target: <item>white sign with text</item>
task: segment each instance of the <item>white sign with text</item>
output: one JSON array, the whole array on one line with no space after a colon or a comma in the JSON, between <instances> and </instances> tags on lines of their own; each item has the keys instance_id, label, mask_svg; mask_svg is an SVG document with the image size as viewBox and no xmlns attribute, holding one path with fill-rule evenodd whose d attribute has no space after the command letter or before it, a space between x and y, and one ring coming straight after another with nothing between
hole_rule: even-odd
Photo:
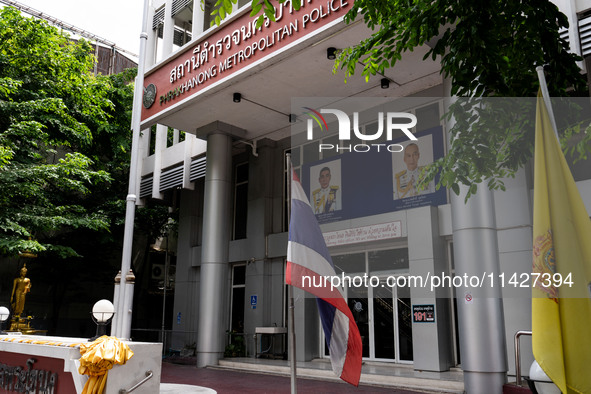
<instances>
[{"instance_id":1,"label":"white sign with text","mask_svg":"<svg viewBox=\"0 0 591 394\"><path fill-rule=\"evenodd\" d=\"M326 244L329 247L356 243L382 240L402 237L401 222L399 221L366 226L344 230L340 230L323 233Z\"/></svg>"}]
</instances>

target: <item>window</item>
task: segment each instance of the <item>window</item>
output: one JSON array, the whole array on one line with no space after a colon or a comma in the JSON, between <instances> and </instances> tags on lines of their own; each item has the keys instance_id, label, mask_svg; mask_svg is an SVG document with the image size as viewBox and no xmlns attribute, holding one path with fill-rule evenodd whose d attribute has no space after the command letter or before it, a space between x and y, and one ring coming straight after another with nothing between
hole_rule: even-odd
<instances>
[{"instance_id":1,"label":"window","mask_svg":"<svg viewBox=\"0 0 591 394\"><path fill-rule=\"evenodd\" d=\"M457 308L457 298L456 291L455 287L452 287L453 294L450 300L450 304L451 312L453 316L452 325L452 332L454 340L454 344L453 348L455 359L455 365L461 365L460 351L459 342L460 344L459 333L458 317ZM448 263L449 271L452 277L455 276L455 267L454 256L453 241L448 241L447 245Z\"/></svg>"},{"instance_id":2,"label":"window","mask_svg":"<svg viewBox=\"0 0 591 394\"><path fill-rule=\"evenodd\" d=\"M233 235L233 240L243 239L247 238L247 222L248 200L248 176L249 168L248 163L243 163L236 166L235 170L234 185L234 212Z\"/></svg>"},{"instance_id":3,"label":"window","mask_svg":"<svg viewBox=\"0 0 591 394\"><path fill-rule=\"evenodd\" d=\"M421 131L429 129L441 125L441 118L439 105L441 103L438 102L416 109L417 124L416 129L417 131Z\"/></svg>"},{"instance_id":4,"label":"window","mask_svg":"<svg viewBox=\"0 0 591 394\"><path fill-rule=\"evenodd\" d=\"M222 7L221 3L219 3L221 4L216 6L216 1L214 0L205 0L203 5L204 13L204 22L203 31L207 31L211 26L212 28L212 24L214 21L214 17L210 16L213 11Z\"/></svg>"},{"instance_id":5,"label":"window","mask_svg":"<svg viewBox=\"0 0 591 394\"><path fill-rule=\"evenodd\" d=\"M247 265L241 264L232 266L232 280L231 297L232 303L231 307L230 330L237 333L243 333L244 331L245 294L246 267Z\"/></svg>"},{"instance_id":6,"label":"window","mask_svg":"<svg viewBox=\"0 0 591 394\"><path fill-rule=\"evenodd\" d=\"M565 156L567 162L574 179L576 182L591 179L591 171L588 170L591 168L591 156L589 155L584 159L578 160L579 153L575 152L573 155L567 154ZM581 141L584 136L582 132L579 134L575 135L567 142L567 146L570 148ZM586 122L589 124L589 121Z\"/></svg>"}]
</instances>

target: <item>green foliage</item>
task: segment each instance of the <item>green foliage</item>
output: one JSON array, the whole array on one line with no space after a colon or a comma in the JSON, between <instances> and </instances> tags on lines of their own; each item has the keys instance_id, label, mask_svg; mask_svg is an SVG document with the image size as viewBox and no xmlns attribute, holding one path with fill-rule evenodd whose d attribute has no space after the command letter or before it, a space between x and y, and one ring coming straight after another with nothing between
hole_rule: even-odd
<instances>
[{"instance_id":1,"label":"green foliage","mask_svg":"<svg viewBox=\"0 0 591 394\"><path fill-rule=\"evenodd\" d=\"M229 0L217 0L211 13L212 19L211 25L219 25L223 19L227 16L231 14L233 7L234 2Z\"/></svg>"},{"instance_id":2,"label":"green foliage","mask_svg":"<svg viewBox=\"0 0 591 394\"><path fill-rule=\"evenodd\" d=\"M371 35L355 46L340 49L333 71L345 70L345 79L359 71L367 79L397 65L406 51L410 52L421 46L428 45L429 49L423 61L440 61L442 75L451 80L451 95L464 97L535 97L539 86L535 67L541 65L545 68L549 90L552 96L588 94L585 81L576 62L579 58L567 51L568 44L558 33L559 29L568 25L567 17L550 1L544 0L534 2L507 0L482 1L450 0L356 0L355 5L344 17L346 24L361 19L372 31ZM473 193L479 183L486 182L491 189L503 189L502 178L510 177L532 157L534 140L533 133L521 130L509 123L514 115L502 118L506 123L481 122L475 115L471 119L472 123L459 122L449 131L453 142L446 156L429 166L424 184L433 179L437 173L441 173L439 185L458 191L460 183L468 185ZM567 139L576 135L577 144L569 144L569 152L584 158L591 149L591 136L577 128L563 133L563 146L567 145ZM267 0L253 0L251 16L257 17L258 26L262 25L264 18L274 20L275 5ZM473 107L465 101L451 106L449 115L460 118ZM525 119L519 119L517 124L528 123ZM300 1L294 0L292 4L299 7ZM236 0L219 0L228 3ZM278 0L276 5L286 1Z\"/></svg>"},{"instance_id":3,"label":"green foliage","mask_svg":"<svg viewBox=\"0 0 591 394\"><path fill-rule=\"evenodd\" d=\"M559 28L569 25L566 16L550 1L529 2L501 0L483 2L475 1L444 0L435 2L423 0L405 1L389 1L361 0L355 2L355 6L345 17L346 23L352 23L360 14L366 25L376 32L356 46L342 50L337 65L347 70L348 76L354 73L359 61L363 64L362 74L368 77L395 65L405 52L427 43L431 46L424 59L440 60L444 77L449 77L452 82L451 94L466 97L480 96L535 97L538 85L535 67L543 64L548 74L550 90L553 95L563 95L570 87L583 88L580 71L575 62L578 57L567 52L568 43L558 35Z\"/></svg>"},{"instance_id":4,"label":"green foliage","mask_svg":"<svg viewBox=\"0 0 591 394\"><path fill-rule=\"evenodd\" d=\"M229 344L225 346L224 353L224 357L246 357L246 349L244 341L244 333L237 333L233 331L227 331L229 339Z\"/></svg>"},{"instance_id":5,"label":"green foliage","mask_svg":"<svg viewBox=\"0 0 591 394\"><path fill-rule=\"evenodd\" d=\"M105 207L114 196L108 193L98 197L98 191L111 190L106 186L113 185L113 176L126 171L128 146L132 87L128 86L130 75L107 77L92 75L93 58L90 45L84 41L72 41L57 29L40 20L23 18L14 8L6 7L0 10L0 185L0 255L17 255L23 251L49 254L61 258L79 256L71 243L71 235L82 230L104 232L109 230L111 220Z\"/></svg>"},{"instance_id":6,"label":"green foliage","mask_svg":"<svg viewBox=\"0 0 591 394\"><path fill-rule=\"evenodd\" d=\"M275 15L276 9L274 4L269 0L252 0L251 5L251 12L249 16L256 17L256 27L261 28L266 19L271 21L275 21ZM211 13L212 19L210 25L220 25L223 20L232 13L233 5L238 4L238 0L217 0ZM301 0L277 0L276 4L282 4L290 2L294 10L299 10L301 6ZM203 9L204 0L201 0Z\"/></svg>"},{"instance_id":7,"label":"green foliage","mask_svg":"<svg viewBox=\"0 0 591 394\"><path fill-rule=\"evenodd\" d=\"M178 209L171 210L168 206L162 205L154 205L152 206L147 206L137 210L136 217L136 228L147 236L149 242L153 242L160 237L164 237L170 234L177 234L178 216Z\"/></svg>"},{"instance_id":8,"label":"green foliage","mask_svg":"<svg viewBox=\"0 0 591 394\"><path fill-rule=\"evenodd\" d=\"M498 0L492 2L447 0L434 2L422 0L407 1L359 0L344 19L349 24L359 17L375 32L358 45L342 50L335 64L335 70L345 69L347 77L353 75L361 62L363 66L361 74L368 78L396 65L404 53L426 44L431 47L423 59L440 60L442 76L451 79L451 94L466 97L535 97L539 86L535 67L544 64L551 96L563 96L572 91L586 93L585 81L576 62L579 58L567 51L568 43L558 35L559 28L568 26L567 18L549 1L530 2ZM458 192L460 183L470 186L467 198L476 191L476 185L485 181L490 189L504 189L502 178L511 177L532 158L534 140L532 127L517 127L529 123L534 119L515 119L515 112L492 121L489 117L480 118L481 112L473 110L479 107L472 102L462 101L452 105L447 116L454 116L456 123L449 131L452 143L447 155L430 166L425 182L432 180L437 172L441 173L440 184ZM580 142L574 150L580 153L589 150L589 138Z\"/></svg>"}]
</instances>

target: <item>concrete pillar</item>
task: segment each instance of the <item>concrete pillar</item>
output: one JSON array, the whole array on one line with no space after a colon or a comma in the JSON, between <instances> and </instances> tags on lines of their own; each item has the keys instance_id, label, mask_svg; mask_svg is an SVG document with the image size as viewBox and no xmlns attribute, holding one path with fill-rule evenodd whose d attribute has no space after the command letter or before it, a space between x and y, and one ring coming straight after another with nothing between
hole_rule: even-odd
<instances>
[{"instance_id":1,"label":"concrete pillar","mask_svg":"<svg viewBox=\"0 0 591 394\"><path fill-rule=\"evenodd\" d=\"M163 48L162 52L163 54L163 58L167 56L172 53L173 49L174 33L174 20L172 16L172 6L173 0L166 0L165 9L164 23L163 28Z\"/></svg>"},{"instance_id":2,"label":"concrete pillar","mask_svg":"<svg viewBox=\"0 0 591 394\"><path fill-rule=\"evenodd\" d=\"M163 151L167 148L168 127L163 125L158 124L156 127L156 136L155 141L154 162L153 179L152 190L152 198L158 199L162 199L162 194L160 191L160 183L162 168L162 155Z\"/></svg>"},{"instance_id":3,"label":"concrete pillar","mask_svg":"<svg viewBox=\"0 0 591 394\"><path fill-rule=\"evenodd\" d=\"M157 54L158 34L157 35L158 29L153 29L152 27L155 10L151 5L149 9L148 20L148 31L147 29L148 38L146 48L145 66L147 70L156 63L157 58Z\"/></svg>"},{"instance_id":4,"label":"concrete pillar","mask_svg":"<svg viewBox=\"0 0 591 394\"><path fill-rule=\"evenodd\" d=\"M173 332L172 341L172 348L180 349L187 345L197 343L196 333L198 329L199 305L199 277L200 271L197 267L201 256L195 253L199 250L197 246L201 232L203 199L203 185L200 181L195 190L181 190L177 251L174 306L173 311Z\"/></svg>"},{"instance_id":5,"label":"concrete pillar","mask_svg":"<svg viewBox=\"0 0 591 394\"><path fill-rule=\"evenodd\" d=\"M115 311L118 311L117 304L119 300L120 290L121 272L120 270L114 279L114 295L113 299L114 301ZM111 331L110 336L117 336L117 331L118 323L120 319L118 313L115 313L112 319L111 324Z\"/></svg>"},{"instance_id":6,"label":"concrete pillar","mask_svg":"<svg viewBox=\"0 0 591 394\"><path fill-rule=\"evenodd\" d=\"M143 173L144 159L149 156L150 146L150 136L151 132L150 128L141 130L139 138L138 149L138 160L140 164L140 170L136 174L136 194L138 197L136 201L136 206L141 206L145 205L145 199L139 198L140 194L140 190L142 177Z\"/></svg>"},{"instance_id":7,"label":"concrete pillar","mask_svg":"<svg viewBox=\"0 0 591 394\"><path fill-rule=\"evenodd\" d=\"M200 290L199 308L200 312L197 349L197 367L203 367L209 365L215 365L223 355L225 339L224 334L226 327L224 323L227 318L227 306L224 301L227 295L228 251L230 238L231 186L232 163L231 148L231 136L220 132L213 132L208 135L207 154L207 167L205 180L202 255L200 278L201 285Z\"/></svg>"},{"instance_id":8,"label":"concrete pillar","mask_svg":"<svg viewBox=\"0 0 591 394\"><path fill-rule=\"evenodd\" d=\"M506 273L506 277L510 277L515 273L530 273L532 266L532 248L533 202L530 195L530 185L533 189L533 181L527 177L527 169L521 169L514 178L503 179L506 190L494 192L500 267L502 272ZM531 287L520 287L506 286L502 289L504 303L505 327L507 342L508 375L515 375L515 352L513 339L516 332L522 330L531 331ZM526 371L534 360L531 345L531 336L522 336L520 340L521 346L521 360L522 371Z\"/></svg>"},{"instance_id":9,"label":"concrete pillar","mask_svg":"<svg viewBox=\"0 0 591 394\"><path fill-rule=\"evenodd\" d=\"M486 285L482 288L464 287L457 288L458 308L461 359L466 391L468 393L502 393L506 379L507 363L505 329L502 296L500 286L492 287ZM480 278L490 275L497 278L500 272L497 238L492 193L484 185L480 185L476 194L464 203L465 196L468 188L462 185L460 195L451 197L455 263L455 275L460 276L476 276Z\"/></svg>"},{"instance_id":10,"label":"concrete pillar","mask_svg":"<svg viewBox=\"0 0 591 394\"><path fill-rule=\"evenodd\" d=\"M133 307L133 301L135 277L131 268L126 276L126 280L123 304L124 304L123 310L126 315L123 319L115 313L111 322L111 336L119 336L119 338L127 339L131 338L131 319ZM118 301L121 291L121 271L119 271L115 278L114 293L114 300ZM116 335L117 325L121 325L121 334Z\"/></svg>"},{"instance_id":11,"label":"concrete pillar","mask_svg":"<svg viewBox=\"0 0 591 394\"><path fill-rule=\"evenodd\" d=\"M481 288L469 287L460 287L456 289L457 298L461 361L464 374L465 391L470 394L494 394L503 392L503 386L506 381L507 361L504 316L502 294L499 286L490 287L485 285ZM454 246L455 276L476 276L481 279L486 274L497 278L500 271L495 214L493 194L483 181L479 186L476 193L465 203L468 187L460 184L460 194L450 193ZM447 96L444 100L444 107L446 112L455 98ZM444 82L444 91L449 95L451 84L447 78ZM453 126L453 118L448 124L448 129Z\"/></svg>"},{"instance_id":12,"label":"concrete pillar","mask_svg":"<svg viewBox=\"0 0 591 394\"><path fill-rule=\"evenodd\" d=\"M316 298L298 288L294 288L294 304L296 343L296 362L309 361L320 356L319 351L319 339L320 321Z\"/></svg>"},{"instance_id":13,"label":"concrete pillar","mask_svg":"<svg viewBox=\"0 0 591 394\"><path fill-rule=\"evenodd\" d=\"M126 276L125 292L124 301L124 311L127 315L122 324L122 338L129 339L131 338L131 325L133 306L133 301L135 281L135 276L130 268Z\"/></svg>"},{"instance_id":14,"label":"concrete pillar","mask_svg":"<svg viewBox=\"0 0 591 394\"><path fill-rule=\"evenodd\" d=\"M201 34L204 30L204 16L205 11L203 10L201 6L195 6L195 0L194 2L192 20L192 39L194 39Z\"/></svg>"},{"instance_id":15,"label":"concrete pillar","mask_svg":"<svg viewBox=\"0 0 591 394\"><path fill-rule=\"evenodd\" d=\"M413 346L413 366L415 370L436 371L446 371L453 366L453 345L450 300L453 294L449 287L441 287L432 292L430 288L423 288L419 286L411 286L411 299L413 305L433 305L435 312L435 322L413 322L412 326ZM426 278L428 273L432 276L450 275L445 254L445 246L439 235L438 207L426 206L420 208L412 209L407 212L407 228L410 275Z\"/></svg>"},{"instance_id":16,"label":"concrete pillar","mask_svg":"<svg viewBox=\"0 0 591 394\"><path fill-rule=\"evenodd\" d=\"M183 178L182 185L183 189L187 189L192 190L195 188L193 182L191 182L191 168L192 158L193 146L196 142L196 138L193 134L187 133L185 135L185 149L183 165Z\"/></svg>"}]
</instances>

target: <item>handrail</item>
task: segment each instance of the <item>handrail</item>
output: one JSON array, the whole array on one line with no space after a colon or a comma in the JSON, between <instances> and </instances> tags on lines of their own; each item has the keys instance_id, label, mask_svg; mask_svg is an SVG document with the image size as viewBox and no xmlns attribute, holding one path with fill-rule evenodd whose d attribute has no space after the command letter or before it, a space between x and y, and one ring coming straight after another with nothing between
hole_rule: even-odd
<instances>
[{"instance_id":1,"label":"handrail","mask_svg":"<svg viewBox=\"0 0 591 394\"><path fill-rule=\"evenodd\" d=\"M520 355L520 346L519 337L522 335L527 335L531 336L532 335L532 331L528 331L520 330L521 331L517 331L514 337L515 355L515 361L516 379L516 383L519 387L521 384L521 376Z\"/></svg>"},{"instance_id":2,"label":"handrail","mask_svg":"<svg viewBox=\"0 0 591 394\"><path fill-rule=\"evenodd\" d=\"M129 389L121 389L119 390L119 394L125 394L130 393L134 391L143 384L147 381L153 377L153 372L149 370L145 372L146 377L138 383Z\"/></svg>"}]
</instances>

